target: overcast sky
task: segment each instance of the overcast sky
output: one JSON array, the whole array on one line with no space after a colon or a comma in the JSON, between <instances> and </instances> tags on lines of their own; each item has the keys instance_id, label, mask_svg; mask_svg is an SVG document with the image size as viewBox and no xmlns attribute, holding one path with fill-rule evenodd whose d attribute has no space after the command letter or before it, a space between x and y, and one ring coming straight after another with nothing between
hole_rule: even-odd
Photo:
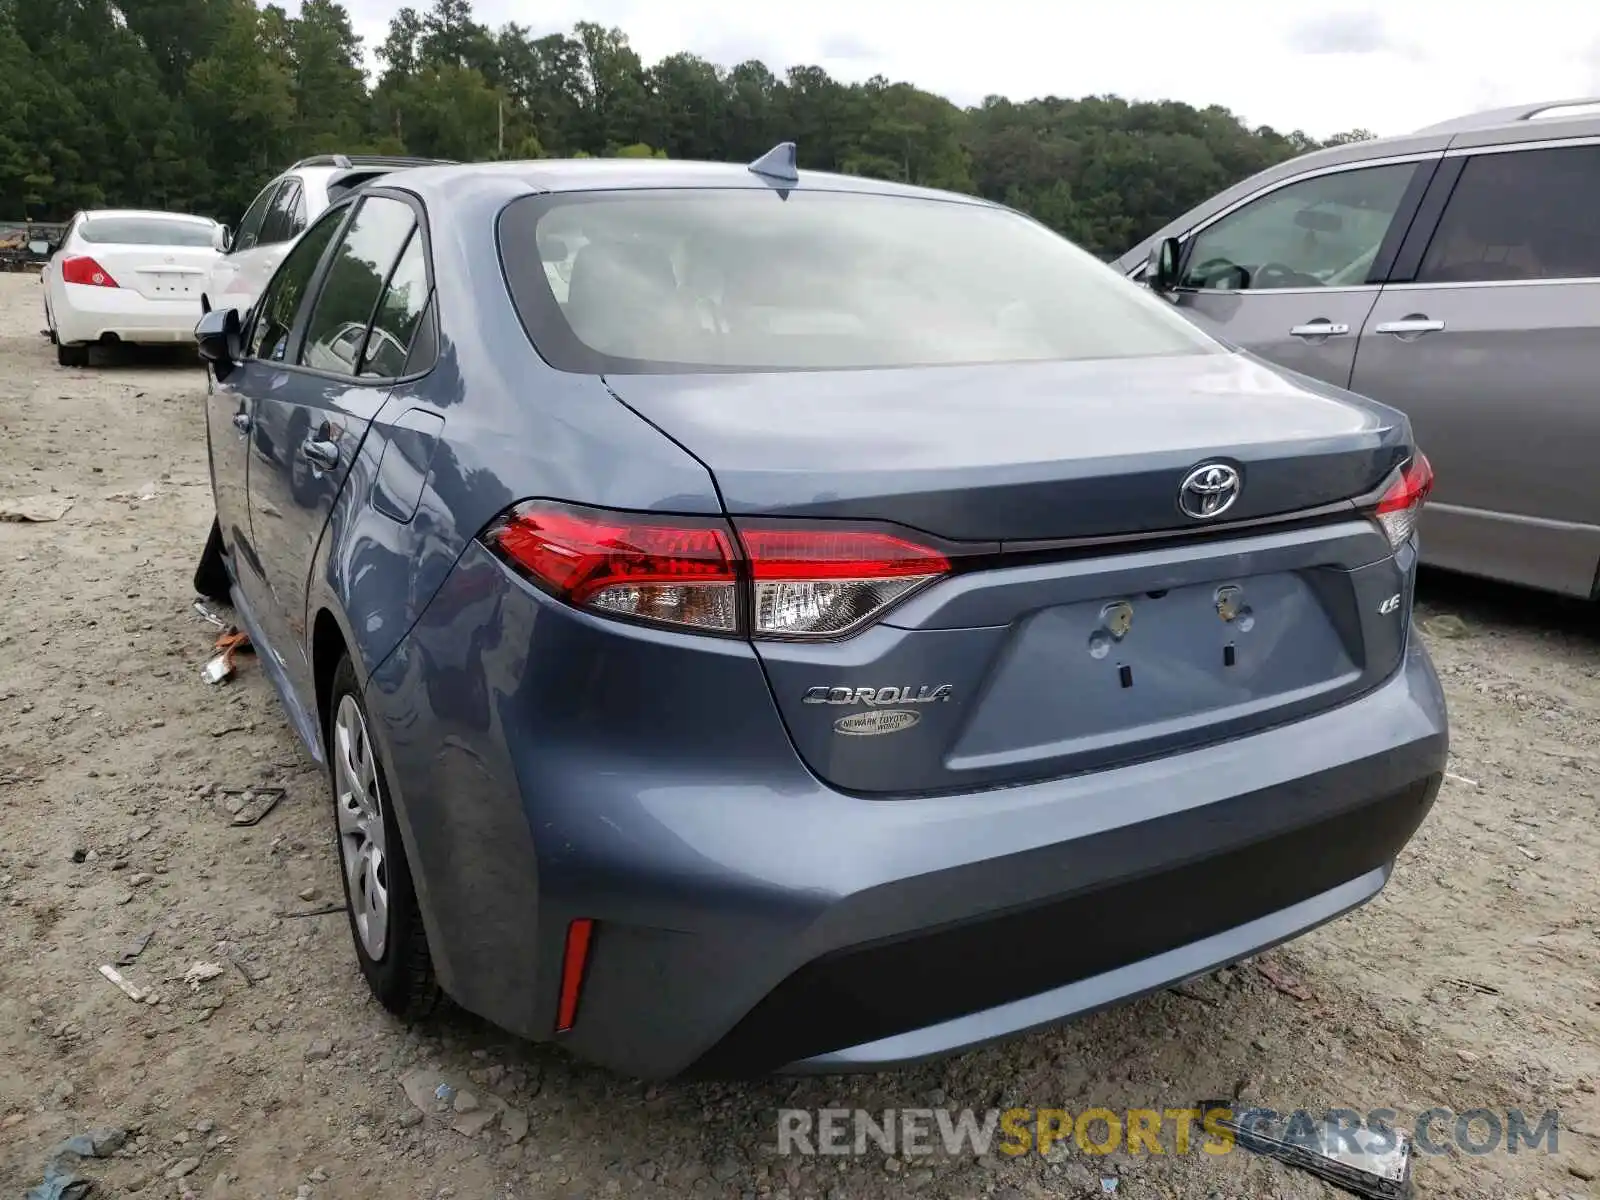
<instances>
[{"instance_id":1,"label":"overcast sky","mask_svg":"<svg viewBox=\"0 0 1600 1200\"><path fill-rule=\"evenodd\" d=\"M1323 136L1358 126L1393 135L1481 108L1600 93L1600 7L1573 0L1417 0L1329 5L1262 0L705 0L474 0L478 20L495 27L512 19L539 32L568 31L578 19L620 26L647 64L684 49L726 66L757 57L778 73L796 63L818 64L847 82L882 73L971 105L991 93L1018 99L1109 93L1140 99L1179 99L1199 106L1220 103L1254 123ZM369 51L379 43L400 0L345 0Z\"/></svg>"}]
</instances>

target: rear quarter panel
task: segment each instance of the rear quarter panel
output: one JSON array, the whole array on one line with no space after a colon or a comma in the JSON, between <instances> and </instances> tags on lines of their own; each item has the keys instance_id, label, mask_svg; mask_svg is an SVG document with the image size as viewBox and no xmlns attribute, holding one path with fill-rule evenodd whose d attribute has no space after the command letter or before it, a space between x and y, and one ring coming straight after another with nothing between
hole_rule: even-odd
<instances>
[{"instance_id":1,"label":"rear quarter panel","mask_svg":"<svg viewBox=\"0 0 1600 1200\"><path fill-rule=\"evenodd\" d=\"M497 515L519 500L544 497L623 509L719 514L721 505L707 468L616 400L598 377L563 374L544 365L510 306L494 241L495 218L506 201L526 188L494 179L470 182L428 211L441 351L431 373L396 387L368 435L322 540L310 590L309 630L319 607L338 613L362 679L388 656L425 608L469 542ZM374 485L397 418L408 412L437 416L437 438L413 513L408 521L379 501Z\"/></svg>"}]
</instances>

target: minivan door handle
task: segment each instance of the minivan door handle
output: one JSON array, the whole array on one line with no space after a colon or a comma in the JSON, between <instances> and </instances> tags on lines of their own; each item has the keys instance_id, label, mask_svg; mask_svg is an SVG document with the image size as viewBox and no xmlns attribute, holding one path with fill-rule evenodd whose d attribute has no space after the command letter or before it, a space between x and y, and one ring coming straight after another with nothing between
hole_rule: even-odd
<instances>
[{"instance_id":1,"label":"minivan door handle","mask_svg":"<svg viewBox=\"0 0 1600 1200\"><path fill-rule=\"evenodd\" d=\"M1334 323L1324 319L1317 319L1308 323L1292 326L1289 331L1291 336L1302 338L1323 338L1331 336L1346 335L1351 331L1347 323Z\"/></svg>"},{"instance_id":2,"label":"minivan door handle","mask_svg":"<svg viewBox=\"0 0 1600 1200\"><path fill-rule=\"evenodd\" d=\"M1444 330L1447 326L1443 320L1431 319L1421 314L1414 314L1398 320L1379 322L1373 326L1373 332L1403 336L1411 336Z\"/></svg>"}]
</instances>

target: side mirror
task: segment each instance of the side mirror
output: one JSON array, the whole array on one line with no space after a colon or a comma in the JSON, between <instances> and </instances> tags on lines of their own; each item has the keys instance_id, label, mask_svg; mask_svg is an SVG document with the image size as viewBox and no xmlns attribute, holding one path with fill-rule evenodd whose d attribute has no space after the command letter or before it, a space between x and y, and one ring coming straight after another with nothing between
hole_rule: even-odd
<instances>
[{"instance_id":1,"label":"side mirror","mask_svg":"<svg viewBox=\"0 0 1600 1200\"><path fill-rule=\"evenodd\" d=\"M195 329L200 357L210 365L219 381L226 379L242 359L241 333L242 327L239 314L235 308L224 308L208 311L202 316Z\"/></svg>"},{"instance_id":2,"label":"side mirror","mask_svg":"<svg viewBox=\"0 0 1600 1200\"><path fill-rule=\"evenodd\" d=\"M220 253L226 253L230 250L232 242L232 235L229 227L224 225L219 227L213 232L212 247Z\"/></svg>"},{"instance_id":3,"label":"side mirror","mask_svg":"<svg viewBox=\"0 0 1600 1200\"><path fill-rule=\"evenodd\" d=\"M1168 237L1160 240L1151 249L1145 273L1145 281L1156 293L1167 294L1174 290L1177 284L1179 253L1179 244L1176 238Z\"/></svg>"}]
</instances>

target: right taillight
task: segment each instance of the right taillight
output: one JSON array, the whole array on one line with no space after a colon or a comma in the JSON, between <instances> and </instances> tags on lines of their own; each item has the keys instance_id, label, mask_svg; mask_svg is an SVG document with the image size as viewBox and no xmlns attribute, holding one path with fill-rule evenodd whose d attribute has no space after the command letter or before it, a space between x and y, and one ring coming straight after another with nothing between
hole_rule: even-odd
<instances>
[{"instance_id":1,"label":"right taillight","mask_svg":"<svg viewBox=\"0 0 1600 1200\"><path fill-rule=\"evenodd\" d=\"M752 632L757 637L818 639L842 635L869 622L915 590L950 571L950 561L939 552L896 535L880 531L773 528L741 523L740 530L753 583Z\"/></svg>"},{"instance_id":2,"label":"right taillight","mask_svg":"<svg viewBox=\"0 0 1600 1200\"><path fill-rule=\"evenodd\" d=\"M1414 533L1419 515L1434 483L1434 473L1426 456L1418 452L1401 470L1398 477L1386 490L1378 502L1375 514L1393 548L1399 549Z\"/></svg>"},{"instance_id":3,"label":"right taillight","mask_svg":"<svg viewBox=\"0 0 1600 1200\"><path fill-rule=\"evenodd\" d=\"M87 256L71 256L64 259L61 266L61 274L63 283L114 288L120 287L115 280L94 258Z\"/></svg>"},{"instance_id":4,"label":"right taillight","mask_svg":"<svg viewBox=\"0 0 1600 1200\"><path fill-rule=\"evenodd\" d=\"M789 522L740 521L737 533L722 519L610 513L539 501L519 505L486 531L483 540L491 549L545 589L575 607L610 616L715 634L744 634L757 638L819 640L844 636L870 623L922 586L950 572L952 564L943 552L889 531Z\"/></svg>"}]
</instances>

